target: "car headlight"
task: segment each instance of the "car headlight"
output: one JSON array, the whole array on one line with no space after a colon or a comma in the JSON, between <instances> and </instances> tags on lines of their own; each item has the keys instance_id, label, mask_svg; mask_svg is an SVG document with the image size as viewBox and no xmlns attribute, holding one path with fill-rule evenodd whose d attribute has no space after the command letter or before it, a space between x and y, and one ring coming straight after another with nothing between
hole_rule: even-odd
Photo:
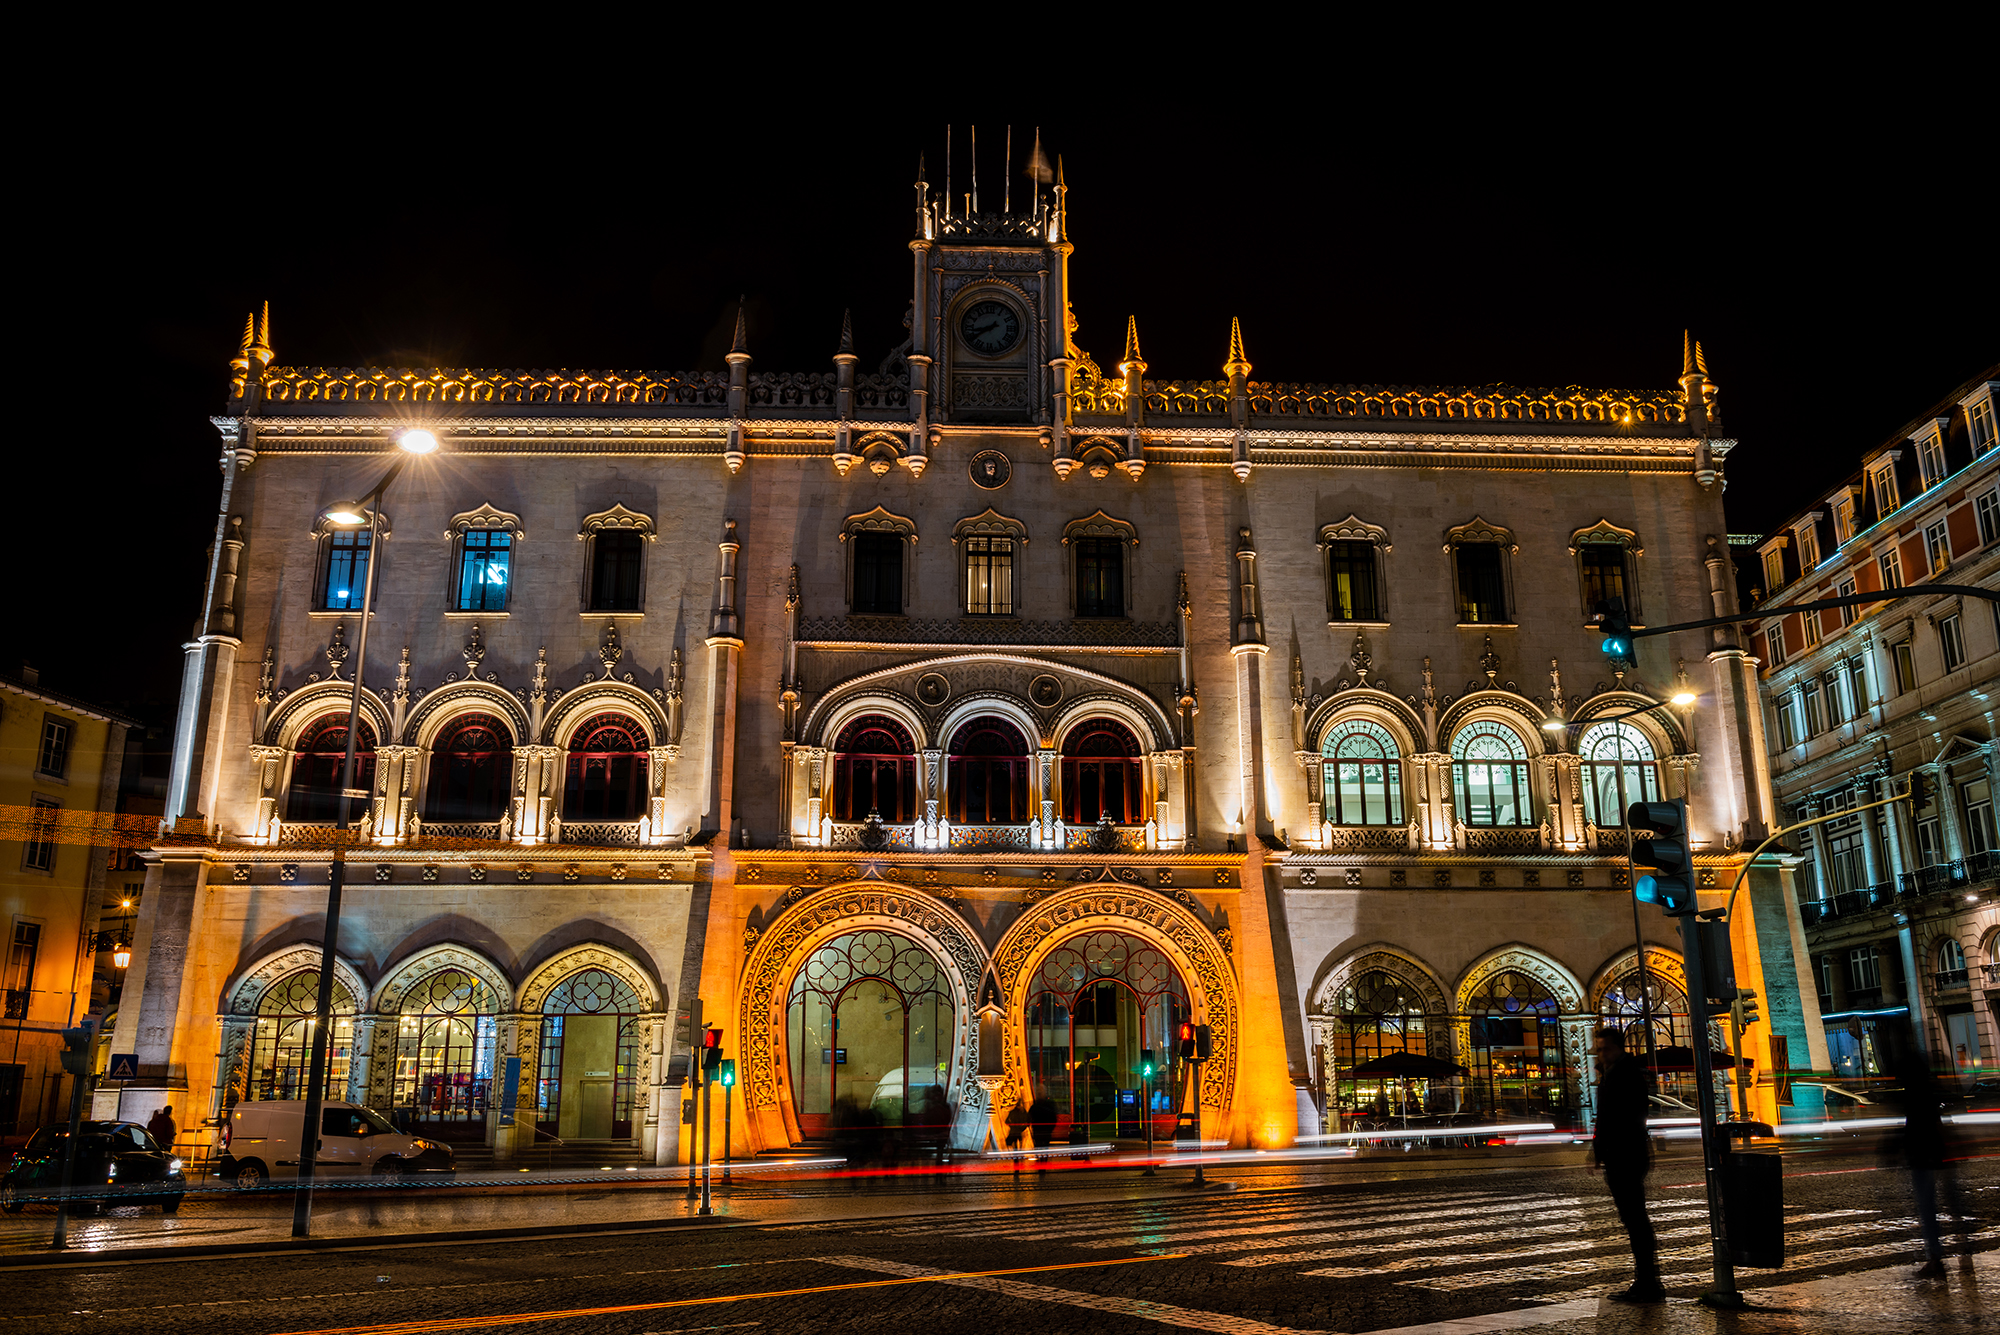
<instances>
[{"instance_id":1,"label":"car headlight","mask_svg":"<svg viewBox=\"0 0 2000 1335\"><path fill-rule=\"evenodd\" d=\"M178 1158L171 1158L168 1167L168 1171L170 1175L178 1175L182 1173L184 1168L183 1161Z\"/></svg>"}]
</instances>

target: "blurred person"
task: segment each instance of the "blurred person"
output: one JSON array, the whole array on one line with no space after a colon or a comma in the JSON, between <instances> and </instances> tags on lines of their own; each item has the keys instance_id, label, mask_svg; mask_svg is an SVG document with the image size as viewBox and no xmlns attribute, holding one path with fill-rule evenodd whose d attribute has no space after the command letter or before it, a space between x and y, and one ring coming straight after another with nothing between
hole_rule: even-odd
<instances>
[{"instance_id":1,"label":"blurred person","mask_svg":"<svg viewBox=\"0 0 2000 1335\"><path fill-rule=\"evenodd\" d=\"M1054 1101L1045 1092L1038 1095L1029 1108L1030 1137L1035 1150L1038 1174L1046 1172L1047 1151L1054 1138L1058 1113Z\"/></svg>"},{"instance_id":2,"label":"blurred person","mask_svg":"<svg viewBox=\"0 0 2000 1335\"><path fill-rule=\"evenodd\" d=\"M1895 1064L1905 1125L1897 1146L1903 1164L1909 1169L1926 1258L1917 1272L1917 1278L1944 1278L1944 1269L1938 1198L1941 1188L1952 1216L1960 1215L1949 1130L1942 1111L1942 1096L1936 1076L1912 1033L1898 1034ZM1960 1259L1969 1264L1968 1253Z\"/></svg>"},{"instance_id":3,"label":"blurred person","mask_svg":"<svg viewBox=\"0 0 2000 1335\"><path fill-rule=\"evenodd\" d=\"M1645 1180L1650 1167L1651 1148L1647 1130L1649 1074L1641 1059L1627 1053L1624 1033L1613 1028L1601 1028L1596 1033L1594 1046L1599 1072L1596 1128L1592 1144L1592 1171L1602 1170L1618 1215L1628 1234L1634 1257L1635 1281L1627 1290L1610 1296L1611 1301L1623 1303L1660 1303L1665 1301L1658 1260L1657 1237L1645 1207Z\"/></svg>"},{"instance_id":4,"label":"blurred person","mask_svg":"<svg viewBox=\"0 0 2000 1335\"><path fill-rule=\"evenodd\" d=\"M1030 1096L1024 1091L1018 1096L1016 1104L1007 1114L1005 1119L1008 1130L1005 1143L1008 1149L1017 1151L1013 1161L1013 1170L1015 1174L1019 1173L1023 1156L1019 1152L1028 1136L1031 1123Z\"/></svg>"},{"instance_id":5,"label":"blurred person","mask_svg":"<svg viewBox=\"0 0 2000 1335\"><path fill-rule=\"evenodd\" d=\"M174 1118L172 1105L168 1105L155 1112L147 1124L148 1133L164 1150L171 1151L176 1138L178 1129Z\"/></svg>"}]
</instances>

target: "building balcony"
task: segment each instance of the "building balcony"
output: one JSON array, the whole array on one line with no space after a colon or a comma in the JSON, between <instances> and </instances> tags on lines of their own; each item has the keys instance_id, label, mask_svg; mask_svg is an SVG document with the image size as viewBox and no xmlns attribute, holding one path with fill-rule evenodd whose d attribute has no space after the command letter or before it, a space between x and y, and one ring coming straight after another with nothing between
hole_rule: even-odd
<instances>
[{"instance_id":1,"label":"building balcony","mask_svg":"<svg viewBox=\"0 0 2000 1335\"><path fill-rule=\"evenodd\" d=\"M1964 989L1969 986L1969 968L1936 971L1934 975L1934 989L1939 992Z\"/></svg>"},{"instance_id":2,"label":"building balcony","mask_svg":"<svg viewBox=\"0 0 2000 1335\"><path fill-rule=\"evenodd\" d=\"M1051 828L1034 821L1026 824L955 824L943 820L933 827L923 823L841 822L825 820L817 839L795 841L795 847L819 847L834 851L946 851L956 853L1027 851L1093 853L1143 853L1159 849L1157 827L1151 822L1135 825L1110 823L1070 826L1058 821Z\"/></svg>"}]
</instances>

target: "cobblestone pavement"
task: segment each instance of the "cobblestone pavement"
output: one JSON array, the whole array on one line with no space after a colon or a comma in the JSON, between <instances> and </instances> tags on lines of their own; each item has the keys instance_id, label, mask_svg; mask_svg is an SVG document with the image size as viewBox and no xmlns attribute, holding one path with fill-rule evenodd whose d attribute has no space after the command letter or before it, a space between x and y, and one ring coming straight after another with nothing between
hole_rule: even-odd
<instances>
[{"instance_id":1,"label":"cobblestone pavement","mask_svg":"<svg viewBox=\"0 0 2000 1335\"><path fill-rule=\"evenodd\" d=\"M737 1203L735 1220L679 1220L639 1232L558 1234L532 1241L330 1241L314 1252L271 1255L268 1249L169 1261L105 1257L9 1271L0 1331L295 1332L538 1331L617 1335L704 1330L1016 1332L1205 1330L1253 1335L1282 1330L1464 1334L1488 1330L1952 1331L1996 1328L1982 1294L2000 1279L2000 1159L1979 1159L1962 1167L1955 1257L1944 1280L1916 1280L1918 1249L1907 1176L1855 1155L1787 1163L1787 1266L1780 1272L1740 1272L1739 1284L1764 1311L1719 1314L1692 1302L1708 1281L1708 1233L1698 1169L1670 1161L1653 1175L1651 1199L1674 1303L1636 1311L1606 1305L1604 1295L1629 1281L1629 1255L1601 1183L1575 1166L1471 1165L1389 1181L1306 1182L1302 1169L1234 1174L1237 1191L1188 1192L1184 1172L1112 1186L1077 1186L1083 1176L960 1197L950 1211L939 1198L868 1190Z\"/></svg>"}]
</instances>

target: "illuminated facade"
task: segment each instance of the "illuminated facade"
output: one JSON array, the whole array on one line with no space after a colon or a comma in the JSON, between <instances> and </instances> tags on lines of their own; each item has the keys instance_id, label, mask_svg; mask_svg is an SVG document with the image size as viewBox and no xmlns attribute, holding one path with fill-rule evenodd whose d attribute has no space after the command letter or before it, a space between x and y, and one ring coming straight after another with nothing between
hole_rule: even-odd
<instances>
[{"instance_id":1,"label":"illuminated facade","mask_svg":"<svg viewBox=\"0 0 2000 1335\"><path fill-rule=\"evenodd\" d=\"M908 340L868 372L844 330L828 371L757 372L740 323L726 371L688 375L338 370L274 366L266 328L247 330L223 432L225 485L203 632L190 646L170 816L150 893L141 1062L198 1101L246 1097L299 1061L260 1038L274 988L315 966L330 812L367 551L323 514L376 477L405 426L438 432L447 466L413 465L387 497L367 680L368 814L342 931L345 1087L393 1110L466 1106L502 1153L538 1134L631 1141L648 1158L671 1159L692 998L740 1060L741 1127L759 1148L823 1135L848 1099L928 1138L982 1144L991 1113L979 1081L979 1007L1002 1012L994 1109L1047 1093L1082 1135L1134 1135L1199 1092L1206 1127L1240 1144L1277 1145L1388 1092L1344 1073L1353 1058L1407 1045L1466 1065L1470 1075L1408 1090L1433 1112L1588 1114L1587 1028L1623 1007L1636 949L1608 775L1691 800L1705 886L1768 824L1752 664L1722 631L1648 642L1636 675L1605 672L1585 607L1617 593L1658 624L1730 610L1712 386L1691 349L1677 387L1645 392L1385 388L1255 382L1241 332L1217 330L1220 379L1149 380L1134 321L1108 371L1073 338L1063 184L1017 214L958 216L918 186ZM1738 923L1792 1052L1819 1051L1800 1013L1795 903L1778 862L1759 870ZM1197 1080L1175 1059L1152 1091L1137 1073L1185 1020L1212 1026L1216 1050ZM1650 914L1647 948L1663 1003L1680 983L1676 935ZM1701 705L1653 710L1608 738L1592 719L1665 699L1684 674Z\"/></svg>"},{"instance_id":2,"label":"illuminated facade","mask_svg":"<svg viewBox=\"0 0 2000 1335\"><path fill-rule=\"evenodd\" d=\"M1911 1025L1934 1060L1970 1079L2000 1064L2000 847L1996 840L1992 801L2000 772L1993 699L2000 686L2000 620L1993 604L1956 594L1924 592L1927 583L2000 588L2000 456L1994 423L2000 366L1955 389L1864 459L1856 476L1764 538L1756 549L1758 585L1771 591L1755 609L1776 796L1788 822L1827 816L1914 788L1919 799L1833 820L1800 834L1797 885L1834 1075L1857 1080L1886 1073L1891 1059L1881 1031ZM1815 613L1786 612L1787 605L1894 588L1910 588L1912 598Z\"/></svg>"}]
</instances>

